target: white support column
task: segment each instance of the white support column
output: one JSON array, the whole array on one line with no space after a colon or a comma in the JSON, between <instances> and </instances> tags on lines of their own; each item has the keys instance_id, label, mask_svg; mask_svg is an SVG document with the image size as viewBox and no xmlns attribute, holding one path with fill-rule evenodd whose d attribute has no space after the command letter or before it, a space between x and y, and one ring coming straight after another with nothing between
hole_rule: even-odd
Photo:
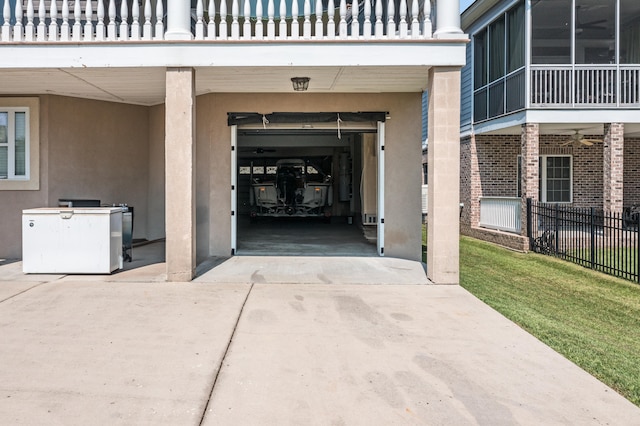
<instances>
[{"instance_id":1,"label":"white support column","mask_svg":"<svg viewBox=\"0 0 640 426\"><path fill-rule=\"evenodd\" d=\"M429 72L428 134L429 138L428 161L428 180L429 184L428 201L427 277L436 284L459 284L459 245L460 155L460 69L448 67L432 67Z\"/></svg>"},{"instance_id":2,"label":"white support column","mask_svg":"<svg viewBox=\"0 0 640 426\"><path fill-rule=\"evenodd\" d=\"M460 0L437 0L436 5L436 30L434 34L434 38L444 39L451 38L461 38L463 33L460 27Z\"/></svg>"},{"instance_id":3,"label":"white support column","mask_svg":"<svg viewBox=\"0 0 640 426\"><path fill-rule=\"evenodd\" d=\"M166 237L166 259L167 281L178 282L190 281L194 277L196 264L195 177L195 70L191 68L168 68L166 72L165 134L165 161Z\"/></svg>"},{"instance_id":4,"label":"white support column","mask_svg":"<svg viewBox=\"0 0 640 426\"><path fill-rule=\"evenodd\" d=\"M165 40L191 40L193 37L191 31L191 25L190 2L182 0L168 0L167 5L167 30L165 34Z\"/></svg>"}]
</instances>

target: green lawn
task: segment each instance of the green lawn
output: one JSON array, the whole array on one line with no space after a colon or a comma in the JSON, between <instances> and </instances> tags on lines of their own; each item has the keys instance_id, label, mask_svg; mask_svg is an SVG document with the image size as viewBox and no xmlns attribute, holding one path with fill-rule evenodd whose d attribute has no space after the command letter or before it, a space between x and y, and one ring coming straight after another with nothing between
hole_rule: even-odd
<instances>
[{"instance_id":1,"label":"green lawn","mask_svg":"<svg viewBox=\"0 0 640 426\"><path fill-rule=\"evenodd\" d=\"M640 407L640 285L604 275L573 264L543 255L517 253L474 239L462 237L460 247L461 285L489 305L576 364L619 392Z\"/></svg>"}]
</instances>

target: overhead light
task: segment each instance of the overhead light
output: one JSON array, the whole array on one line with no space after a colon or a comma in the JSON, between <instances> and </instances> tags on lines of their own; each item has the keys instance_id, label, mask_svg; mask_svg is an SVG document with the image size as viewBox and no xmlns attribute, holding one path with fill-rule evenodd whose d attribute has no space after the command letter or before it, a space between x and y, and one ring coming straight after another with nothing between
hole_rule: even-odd
<instances>
[{"instance_id":1,"label":"overhead light","mask_svg":"<svg viewBox=\"0 0 640 426\"><path fill-rule=\"evenodd\" d=\"M294 91L305 91L308 89L310 78L308 77L293 77L291 79L293 86Z\"/></svg>"}]
</instances>

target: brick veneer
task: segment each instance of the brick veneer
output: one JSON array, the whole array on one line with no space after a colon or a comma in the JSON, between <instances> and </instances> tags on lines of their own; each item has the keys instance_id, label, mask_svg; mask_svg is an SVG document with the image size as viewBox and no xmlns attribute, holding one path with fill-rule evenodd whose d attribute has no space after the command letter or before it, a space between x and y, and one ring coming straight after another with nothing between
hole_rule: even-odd
<instances>
[{"instance_id":1,"label":"brick veneer","mask_svg":"<svg viewBox=\"0 0 640 426\"><path fill-rule=\"evenodd\" d=\"M461 234L479 238L512 248L525 250L528 244L523 237L508 233L479 228L479 198L483 196L517 196L517 158L521 151L522 136L518 135L483 135L467 136L461 140L460 202L465 204L461 216ZM568 139L568 135L543 135L539 135L539 155L571 155L573 160L573 207L603 207L604 172L603 167L603 143L597 143L591 146L579 145L560 146ZM624 207L640 203L640 139L625 139L624 144ZM602 135L584 135L588 138L602 139Z\"/></svg>"},{"instance_id":2,"label":"brick veneer","mask_svg":"<svg viewBox=\"0 0 640 426\"><path fill-rule=\"evenodd\" d=\"M604 178L603 185L603 207L605 211L612 212L622 212L623 203L624 143L624 125L621 123L604 123L604 129L603 152L603 174Z\"/></svg>"}]
</instances>

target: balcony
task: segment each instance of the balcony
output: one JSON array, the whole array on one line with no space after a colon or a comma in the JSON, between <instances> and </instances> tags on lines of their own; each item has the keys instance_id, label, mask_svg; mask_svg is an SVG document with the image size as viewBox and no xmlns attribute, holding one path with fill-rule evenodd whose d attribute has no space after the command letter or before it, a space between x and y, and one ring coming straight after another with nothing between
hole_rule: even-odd
<instances>
[{"instance_id":1,"label":"balcony","mask_svg":"<svg viewBox=\"0 0 640 426\"><path fill-rule=\"evenodd\" d=\"M172 18L178 23L178 30L187 28L188 34L181 33L179 39L218 41L242 41L343 40L347 41L390 40L424 40L433 38L431 1L405 0L379 0L348 3L344 0L303 0L285 0L278 3L278 11L274 0L257 1L221 0L198 0L195 8L189 9L186 1L181 0L177 2L162 0L31 0L15 2L15 8L11 8L12 1L4 0L0 43L19 43L68 42L85 43L126 41L159 41L175 39L176 28L172 28ZM457 1L448 0L443 3L452 3L457 9Z\"/></svg>"},{"instance_id":2,"label":"balcony","mask_svg":"<svg viewBox=\"0 0 640 426\"><path fill-rule=\"evenodd\" d=\"M547 65L530 66L530 106L536 108L556 107L569 108L587 108L591 107L604 108L640 108L640 65L569 65L565 66Z\"/></svg>"}]
</instances>

